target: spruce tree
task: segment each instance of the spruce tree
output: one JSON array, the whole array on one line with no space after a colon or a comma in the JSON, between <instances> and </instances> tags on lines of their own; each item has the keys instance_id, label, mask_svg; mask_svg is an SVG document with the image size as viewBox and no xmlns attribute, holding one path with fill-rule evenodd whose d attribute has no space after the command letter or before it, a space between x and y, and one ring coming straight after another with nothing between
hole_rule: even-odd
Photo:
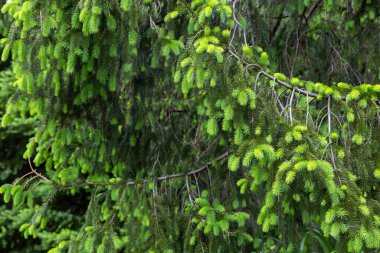
<instances>
[{"instance_id":1,"label":"spruce tree","mask_svg":"<svg viewBox=\"0 0 380 253\"><path fill-rule=\"evenodd\" d=\"M19 210L33 206L34 215L18 229L27 238L43 238L47 230L57 222L49 212L63 201L59 196L66 194L85 202L86 210L80 225L55 238L50 252L311 252L377 252L380 248L380 158L379 153L380 131L380 84L367 84L379 81L377 36L379 31L379 4L375 1L297 1L289 4L282 1L174 0L163 1L143 0L51 0L11 0L3 3L2 10L6 37L1 39L3 61L11 61L16 90L12 94L2 119L3 127L12 125L21 108L32 117L37 117L37 125L23 155L29 166L29 172L0 187L5 203L11 202ZM356 51L343 47L352 42ZM71 213L76 207L66 200Z\"/></svg>"}]
</instances>

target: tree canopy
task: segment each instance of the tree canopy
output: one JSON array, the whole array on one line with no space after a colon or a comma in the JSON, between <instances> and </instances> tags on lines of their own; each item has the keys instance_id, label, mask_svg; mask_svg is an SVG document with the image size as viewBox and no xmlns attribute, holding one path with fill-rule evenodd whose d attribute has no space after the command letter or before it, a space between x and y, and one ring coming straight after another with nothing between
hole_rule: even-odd
<instances>
[{"instance_id":1,"label":"tree canopy","mask_svg":"<svg viewBox=\"0 0 380 253\"><path fill-rule=\"evenodd\" d=\"M376 252L380 249L380 83L380 46L380 1L300 0L295 1L231 0L78 0L0 0L1 63L0 68L0 142L1 194L0 249L9 252L261 252Z\"/></svg>"}]
</instances>

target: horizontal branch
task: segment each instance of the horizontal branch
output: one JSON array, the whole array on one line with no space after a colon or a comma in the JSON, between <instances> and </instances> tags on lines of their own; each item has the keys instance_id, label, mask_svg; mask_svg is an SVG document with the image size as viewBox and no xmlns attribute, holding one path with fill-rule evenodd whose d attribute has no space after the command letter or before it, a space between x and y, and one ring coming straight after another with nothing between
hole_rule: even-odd
<instances>
[{"instance_id":1,"label":"horizontal branch","mask_svg":"<svg viewBox=\"0 0 380 253\"><path fill-rule=\"evenodd\" d=\"M239 60L240 60L248 66L254 66L258 68L259 70L259 74L263 75L269 79L270 79L284 87L288 89L296 91L300 94L308 96L317 98L319 94L319 93L307 91L307 90L291 85L288 83L277 78L263 70L260 65L254 64L250 64L245 61L241 59L234 53L233 53L230 51L233 56ZM346 96L341 96L341 98L344 102L346 100Z\"/></svg>"},{"instance_id":2,"label":"horizontal branch","mask_svg":"<svg viewBox=\"0 0 380 253\"><path fill-rule=\"evenodd\" d=\"M186 173L180 173L168 175L161 176L154 178L137 180L135 181L129 181L125 182L125 186L130 186L140 184L144 184L150 182L154 182L173 179L189 176L197 174L206 170L209 169L213 162L218 162L227 158L229 154L228 151L223 154L211 161L210 161L206 164L200 168L190 171ZM84 182L84 183L66 187L61 188L64 189L69 189L86 185L88 185L105 186L112 185L112 183L92 182L88 181Z\"/></svg>"},{"instance_id":3,"label":"horizontal branch","mask_svg":"<svg viewBox=\"0 0 380 253\"><path fill-rule=\"evenodd\" d=\"M263 70L264 69L260 66L256 64L251 64L240 58L236 53L232 52L232 50L229 50L230 54L238 60L241 61L248 66L253 66L259 69L259 75L261 74L286 88L292 90L296 91L300 94L308 96L317 98L319 95L319 93L307 91L307 90L291 85L288 83L277 78ZM341 98L344 102L346 100L346 96L341 96Z\"/></svg>"},{"instance_id":4,"label":"horizontal branch","mask_svg":"<svg viewBox=\"0 0 380 253\"><path fill-rule=\"evenodd\" d=\"M139 184L144 184L148 182L157 181L161 181L169 179L174 179L182 177L194 175L199 173L205 170L209 169L209 168L212 164L214 161L218 162L225 159L227 156L228 158L228 151L225 153L213 160L208 162L207 164L202 167L192 171L185 173L180 173L168 175L166 175L150 179L146 179L134 181L125 182L127 186Z\"/></svg>"},{"instance_id":5,"label":"horizontal branch","mask_svg":"<svg viewBox=\"0 0 380 253\"><path fill-rule=\"evenodd\" d=\"M235 53L230 50L229 51L232 56L246 64L248 66L253 66L259 69L259 75L261 74L279 84L283 86L288 89L294 90L301 94L306 95L312 97L316 97L319 95L318 93L310 92L306 90L293 86L277 78L276 78L265 71L259 65L255 64L250 64L242 59Z\"/></svg>"},{"instance_id":6,"label":"horizontal branch","mask_svg":"<svg viewBox=\"0 0 380 253\"><path fill-rule=\"evenodd\" d=\"M310 92L306 90L293 86L283 81L278 79L264 71L262 71L262 75L263 75L279 84L285 87L286 88L293 90L293 89L299 93L302 94L312 97L317 97L318 95L318 93Z\"/></svg>"}]
</instances>

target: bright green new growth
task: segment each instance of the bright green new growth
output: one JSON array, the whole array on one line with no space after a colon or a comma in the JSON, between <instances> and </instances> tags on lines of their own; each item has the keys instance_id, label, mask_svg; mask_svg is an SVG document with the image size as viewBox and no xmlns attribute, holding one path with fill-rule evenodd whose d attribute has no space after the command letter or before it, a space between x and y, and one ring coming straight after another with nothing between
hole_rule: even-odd
<instances>
[{"instance_id":1,"label":"bright green new growth","mask_svg":"<svg viewBox=\"0 0 380 253\"><path fill-rule=\"evenodd\" d=\"M2 11L13 21L11 35L1 41L4 46L1 57L3 61L11 57L18 91L7 105L7 112L2 118L3 127L12 124L11 118L20 106L39 119L39 125L24 154L36 167L28 180L52 187L50 194L36 211L30 222L19 227L25 237L38 237L47 225L46 215L58 192L70 192L75 196L83 192L88 196L88 208L82 226L48 252L203 252L238 252L251 251L298 252L298 244L304 253L311 235L320 240L336 240L335 251L359 252L380 249L380 173L379 84L316 83L270 71L275 67L269 54L248 39L249 30L255 30L245 7L232 1L221 0L166 1L96 0L66 1L35 1L13 0L4 4ZM13 205L21 207L28 204L28 194L33 191L23 179L13 184L5 184L0 189L6 203L13 201ZM307 8L310 1L300 1L299 9ZM292 232L296 227L305 237Z\"/></svg>"}]
</instances>

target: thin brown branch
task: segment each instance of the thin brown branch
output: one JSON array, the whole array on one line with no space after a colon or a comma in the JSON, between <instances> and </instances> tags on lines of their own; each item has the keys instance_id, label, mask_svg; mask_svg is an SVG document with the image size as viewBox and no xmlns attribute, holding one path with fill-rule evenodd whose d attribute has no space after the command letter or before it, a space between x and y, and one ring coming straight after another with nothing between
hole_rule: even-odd
<instances>
[{"instance_id":1,"label":"thin brown branch","mask_svg":"<svg viewBox=\"0 0 380 253\"><path fill-rule=\"evenodd\" d=\"M196 175L210 168L213 162L218 162L223 160L228 157L229 153L228 151L223 154L199 168L188 172L186 173L180 173L168 175L166 175L154 178L138 180L134 181L128 181L124 183L127 186L129 186L141 184L145 184L149 182L154 182L166 180L176 179L178 178ZM97 182L86 181L86 182L81 183L74 185L63 187L60 189L70 189L87 185L103 186L107 186L112 185L111 183Z\"/></svg>"},{"instance_id":2,"label":"thin brown branch","mask_svg":"<svg viewBox=\"0 0 380 253\"><path fill-rule=\"evenodd\" d=\"M35 174L39 177L48 182L51 183L51 181L46 177L36 171L33 166L31 162L30 157L28 160L30 168L34 174Z\"/></svg>"},{"instance_id":3,"label":"thin brown branch","mask_svg":"<svg viewBox=\"0 0 380 253\"><path fill-rule=\"evenodd\" d=\"M262 71L262 75L263 75L277 83L285 87L285 88L293 90L293 89L299 93L305 95L312 97L317 97L318 95L318 93L310 92L306 90L296 87L293 86L283 81L278 79L266 72Z\"/></svg>"},{"instance_id":4,"label":"thin brown branch","mask_svg":"<svg viewBox=\"0 0 380 253\"><path fill-rule=\"evenodd\" d=\"M126 184L127 186L139 184L144 184L148 182L156 181L161 181L170 179L174 179L182 177L194 175L206 170L209 169L212 164L213 161L217 161L216 162L223 160L228 156L228 152L225 152L225 153L218 157L212 161L208 162L207 164L202 167L192 171L185 173L180 173L162 176L150 179L145 179L136 181L132 181L126 182Z\"/></svg>"}]
</instances>

